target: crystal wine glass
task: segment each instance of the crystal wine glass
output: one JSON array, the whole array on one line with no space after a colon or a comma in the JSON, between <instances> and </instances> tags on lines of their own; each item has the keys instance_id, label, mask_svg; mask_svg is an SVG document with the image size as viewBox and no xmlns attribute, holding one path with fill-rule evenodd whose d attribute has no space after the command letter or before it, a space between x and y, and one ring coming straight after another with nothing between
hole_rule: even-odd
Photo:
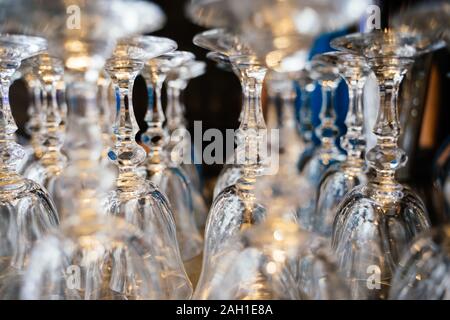
<instances>
[{"instance_id":1,"label":"crystal wine glass","mask_svg":"<svg viewBox=\"0 0 450 320\"><path fill-rule=\"evenodd\" d=\"M28 178L35 181L46 188L52 197L55 193L55 180L65 168L66 162L66 157L62 154L61 149L64 137L64 133L61 129L62 116L60 112L61 108L58 104L57 95L57 84L63 77L63 62L45 53L36 57L33 62L35 72L42 84L44 101L41 107L42 112L40 130L40 148L42 151L42 156L28 167L24 174ZM56 207L59 208L63 205L56 203Z\"/></svg>"},{"instance_id":2,"label":"crystal wine glass","mask_svg":"<svg viewBox=\"0 0 450 320\"><path fill-rule=\"evenodd\" d=\"M80 0L64 1L19 0L12 3L0 3L1 11L6 12L11 19L18 21L30 32L45 33L49 41L49 52L63 59L65 67L65 77L69 106L65 147L69 161L67 167L59 177L61 195L64 199L68 217L57 231L46 237L33 249L21 294L24 299L148 299L170 296L188 298L191 292L191 287L178 284L186 284L185 277L180 278L174 288L168 287L164 279L168 279L171 275L159 272L160 257L152 251L154 244L150 244L145 235L121 218L106 216L99 200L113 186L114 174L100 164L100 160L103 149L96 105L98 75L107 57L111 55L117 39L141 32L150 32L160 27L164 17L159 8L147 2L114 0L84 1ZM67 19L68 7L78 5L83 16L76 28L68 28ZM24 11L31 13L24 17Z\"/></svg>"},{"instance_id":3,"label":"crystal wine glass","mask_svg":"<svg viewBox=\"0 0 450 320\"><path fill-rule=\"evenodd\" d=\"M308 201L308 193L297 192L300 190L307 190L309 187L308 182L304 177L300 175L297 164L300 155L303 150L303 144L296 129L295 112L293 101L294 91L293 93L294 78L297 77L296 73L277 71L272 71L266 80L268 84L269 92L274 91L279 95L280 104L280 108L277 112L279 117L277 127L279 136L278 140L278 166L277 171L272 174L268 174L261 176L258 180L258 188L263 189L272 197L276 197L280 200L286 200L285 206L293 206L299 209L304 203ZM292 194L292 190L297 191L295 197L287 196ZM277 146L270 146L271 150L276 149ZM270 140L271 144L276 143Z\"/></svg>"},{"instance_id":4,"label":"crystal wine glass","mask_svg":"<svg viewBox=\"0 0 450 320\"><path fill-rule=\"evenodd\" d=\"M299 194L306 194L306 201L300 204L299 211L299 221L302 226L307 229L312 229L313 220L316 209L317 193L321 179L324 174L329 167L343 160L345 156L336 145L336 140L339 134L339 130L335 123L336 117L334 103L336 90L340 81L339 71L337 67L322 60L320 55L313 58L311 69L311 77L316 80L321 87L322 91L322 102L321 111L319 117L321 122L315 131L316 135L320 140L320 145L314 149L312 156L305 165L301 175L307 182L303 184Z\"/></svg>"},{"instance_id":5,"label":"crystal wine glass","mask_svg":"<svg viewBox=\"0 0 450 320\"><path fill-rule=\"evenodd\" d=\"M200 173L196 166L198 160L202 158L202 151L196 146L191 147L191 140L184 135L187 131L184 114L185 112L185 106L182 99L183 93L187 86L189 81L202 75L206 72L206 63L199 61L190 61L177 68L171 70L166 80L167 94L168 100L166 110L167 122L166 126L171 138L167 145L167 151L170 156L169 159L175 163L179 163L193 186L191 192L197 225L203 231L206 220L208 209L202 194L202 190ZM179 157L179 143L181 143L182 154L189 156L188 161L183 161L184 157Z\"/></svg>"},{"instance_id":6,"label":"crystal wine glass","mask_svg":"<svg viewBox=\"0 0 450 320\"><path fill-rule=\"evenodd\" d=\"M30 140L28 144L24 145L25 157L18 163L17 172L23 174L30 164L37 160L41 155L39 139L41 119L41 92L42 90L40 81L36 76L31 62L33 58L30 58L23 61L19 70L22 80L26 83L29 99L28 113L29 119L25 126L25 130L30 136Z\"/></svg>"},{"instance_id":7,"label":"crystal wine glass","mask_svg":"<svg viewBox=\"0 0 450 320\"><path fill-rule=\"evenodd\" d=\"M154 255L163 258L153 267L161 277L160 282L169 289L165 292L161 292L160 298L187 298L190 287L181 259L176 236L175 224L168 200L151 182L139 176L136 168L146 160L146 152L134 139L139 129L134 114L132 102L133 85L136 77L143 67L146 61L176 49L176 44L171 41L160 41L161 39L149 36L140 36L120 40L112 56L107 62L105 68L113 82L118 106L116 120L114 125L115 143L114 149L109 152L109 157L118 167L119 172L115 190L110 192L107 201L108 213L120 217L139 228L146 235L146 240L153 244L152 250Z\"/></svg>"},{"instance_id":8,"label":"crystal wine glass","mask_svg":"<svg viewBox=\"0 0 450 320\"><path fill-rule=\"evenodd\" d=\"M232 64L232 57L245 55L252 56L251 50L242 43L238 36L224 29L211 29L196 35L193 40L194 44L203 48L211 51L209 57L220 65L222 66L226 66L234 72L240 81L243 95L243 104L245 104L248 99L252 99L248 94L246 88L248 85L245 81L246 79L241 76L241 73L238 66ZM242 175L243 171L242 166L235 161L237 156L234 154L226 155L226 162L218 177L213 193L213 197L216 198L219 193L227 187L233 185ZM244 115L244 108L243 106L239 118L241 123ZM239 146L240 142L235 141Z\"/></svg>"},{"instance_id":9,"label":"crystal wine glass","mask_svg":"<svg viewBox=\"0 0 450 320\"><path fill-rule=\"evenodd\" d=\"M297 77L295 73L292 74L288 72L278 71L273 71L268 73L266 80L268 94L278 107L276 111L277 117L277 124L276 126L280 132L280 158L279 160L281 168L296 168L299 156L304 149L303 141L299 137L296 126L294 99L295 100L294 82Z\"/></svg>"},{"instance_id":10,"label":"crystal wine glass","mask_svg":"<svg viewBox=\"0 0 450 320\"><path fill-rule=\"evenodd\" d=\"M166 146L168 141L167 132L163 126L165 119L161 99L161 88L170 70L178 67L189 61L194 60L194 55L187 52L175 51L147 61L142 74L147 83L149 95L149 104L145 119L148 128L142 135L142 141L149 149L144 169L148 180L152 181L167 197L172 208L176 224L178 241L182 258L188 269L188 274L192 271L191 267L196 264L195 261L201 258L203 240L196 223L194 213L192 195L192 187L184 170L176 164L170 161ZM172 41L167 39L164 41Z\"/></svg>"},{"instance_id":11,"label":"crystal wine glass","mask_svg":"<svg viewBox=\"0 0 450 320\"><path fill-rule=\"evenodd\" d=\"M43 38L20 35L8 34L0 34L0 75L1 79L0 119L0 173L1 179L0 198L0 299L17 299L23 279L23 271L27 265L31 248L34 242L42 238L45 234L58 225L59 221L53 202L45 190L39 184L20 175L16 170L16 164L24 155L23 147L15 142L14 135L17 127L11 112L8 95L11 77L20 65L22 60L38 54L46 49L46 42Z\"/></svg>"},{"instance_id":12,"label":"crystal wine glass","mask_svg":"<svg viewBox=\"0 0 450 320\"><path fill-rule=\"evenodd\" d=\"M193 298L202 299L242 299L246 300L291 299L299 300L310 299L348 299L348 288L337 270L337 266L330 247L323 239L307 231L301 229L296 221L296 207L287 200L297 196L296 190L287 187L284 193L275 193L257 183L255 194L258 203L262 204L267 212L268 218L260 224L244 230L235 243L231 244L218 259L214 273L206 285L197 287Z\"/></svg>"},{"instance_id":13,"label":"crystal wine glass","mask_svg":"<svg viewBox=\"0 0 450 320\"><path fill-rule=\"evenodd\" d=\"M363 93L365 82L370 70L363 58L348 53L334 52L330 52L319 56L323 61L337 67L340 74L346 82L349 89L349 105L345 122L347 129L346 135L342 139L341 145L347 154L346 160L330 167L323 176L318 189L317 208L313 220L313 230L327 238L331 238L333 223L337 207L347 193L356 186L367 182L366 169L364 156L365 152Z\"/></svg>"},{"instance_id":14,"label":"crystal wine glass","mask_svg":"<svg viewBox=\"0 0 450 320\"><path fill-rule=\"evenodd\" d=\"M234 56L229 58L235 67L239 70L243 81L246 85L245 89L249 98L244 105L243 117L237 133L237 141L242 142L237 146L242 150L237 150L236 154L244 159L237 159L241 164L242 175L234 184L223 189L215 199L209 213L205 231L205 243L202 272L197 288L198 292L206 291L216 272L216 268L221 260L221 256L227 252L229 246L233 246L242 231L262 221L265 216L265 210L256 202L254 191L257 176L261 175L265 167L264 151L267 147L265 144L266 140L265 123L262 113L261 96L262 88L266 70L255 58L247 56Z\"/></svg>"},{"instance_id":15,"label":"crystal wine glass","mask_svg":"<svg viewBox=\"0 0 450 320\"><path fill-rule=\"evenodd\" d=\"M370 168L374 170L374 177L370 177L368 182L355 188L345 196L338 208L333 229L332 243L339 259L339 264L350 284L352 298L361 299L386 299L394 272L399 264L400 255L407 247L415 236L429 227L428 217L423 203L412 190L396 181L395 172L404 165L407 160L405 153L398 147L397 143L400 132L398 117L397 100L398 90L403 77L416 56L440 45L421 35L404 33L389 29L365 34L355 34L333 40L331 45L340 50L363 56L376 75L379 83L380 105L377 119L373 131L377 138L377 145L366 153L366 160Z\"/></svg>"}]
</instances>

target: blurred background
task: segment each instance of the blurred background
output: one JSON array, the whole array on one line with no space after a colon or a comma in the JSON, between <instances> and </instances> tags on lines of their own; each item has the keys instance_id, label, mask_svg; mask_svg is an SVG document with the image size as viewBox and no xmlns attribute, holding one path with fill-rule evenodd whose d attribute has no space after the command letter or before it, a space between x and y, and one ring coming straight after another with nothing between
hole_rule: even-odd
<instances>
[{"instance_id":1,"label":"blurred background","mask_svg":"<svg viewBox=\"0 0 450 320\"><path fill-rule=\"evenodd\" d=\"M438 209L433 209L431 202L433 195L431 186L434 174L434 164L442 157L449 157L450 105L448 90L449 86L449 53L445 48L418 60L402 85L400 113L403 127L402 146L409 155L408 167L399 173L401 180L413 186L426 200L430 208L432 219L440 219L437 215ZM207 71L204 76L191 80L184 96L191 135L194 121L202 121L203 132L209 128L225 129L238 127L238 117L241 107L241 91L239 82L234 74L217 68L216 64L206 59L206 51L192 44L192 37L205 29L191 23L186 17L184 10L187 0L152 0L162 7L167 16L167 25L154 35L172 38L177 41L179 50L191 51L201 60L207 62ZM24 83L19 79L11 86L11 102L14 116L19 127L18 133L27 138L24 125L28 119L27 110L29 97ZM421 1L400 0L396 1L374 1L381 7L382 27L388 27L392 16ZM145 82L139 77L136 82L133 95L135 111L141 130L145 130L144 116L147 103ZM311 51L311 55L332 50L327 44L333 37L358 31L360 27L356 25L351 28L333 34L323 35L318 39ZM221 165L202 165L205 189L205 195L208 197L217 176L221 169ZM338 121L341 128L347 107L346 88L342 83L337 104ZM269 107L270 101L265 98L264 105L265 111ZM316 107L320 105L320 95L317 95ZM365 108L377 108L369 105Z\"/></svg>"}]
</instances>

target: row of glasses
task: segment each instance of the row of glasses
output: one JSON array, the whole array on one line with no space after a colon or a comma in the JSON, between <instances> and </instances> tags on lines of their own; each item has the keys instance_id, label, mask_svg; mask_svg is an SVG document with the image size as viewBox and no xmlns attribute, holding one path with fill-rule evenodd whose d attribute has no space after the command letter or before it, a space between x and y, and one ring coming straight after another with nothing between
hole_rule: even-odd
<instances>
[{"instance_id":1,"label":"row of glasses","mask_svg":"<svg viewBox=\"0 0 450 320\"><path fill-rule=\"evenodd\" d=\"M64 129L62 125L61 101L58 101L57 90L57 86L63 76L64 68L61 60L50 56L45 53L39 55L33 59L34 71L41 83L43 96L43 102L41 107L40 118L39 148L43 154L37 160L31 163L23 174L28 178L35 181L46 189L55 201L55 196L56 180L66 166L66 158L61 149L64 142ZM61 208L63 204L55 203L57 209Z\"/></svg>"},{"instance_id":2,"label":"row of glasses","mask_svg":"<svg viewBox=\"0 0 450 320\"><path fill-rule=\"evenodd\" d=\"M12 76L23 60L42 53L47 47L46 41L42 38L29 36L9 34L0 34L1 99L0 126L1 143L0 150L0 174L1 178L0 199L0 237L0 299L14 299L18 297L21 286L23 274L29 256L30 250L36 240L42 238L44 234L57 227L59 220L54 204L47 192L38 184L32 180L25 178L17 172L16 164L25 156L24 148L15 142L14 134L17 127L11 112L11 107L9 103L9 88Z\"/></svg>"},{"instance_id":3,"label":"row of glasses","mask_svg":"<svg viewBox=\"0 0 450 320\"><path fill-rule=\"evenodd\" d=\"M134 114L132 100L133 85L136 77L144 66L145 62L149 60L176 49L176 45L173 41L161 42L156 38L141 36L140 37L126 38L119 41L111 58L107 61L105 69L112 80L116 94L118 108L114 127L115 141L115 148L109 152L109 157L117 164L119 173L116 182L116 188L109 193L107 200L107 213L113 216L118 216L141 230L144 234L147 241L152 244L151 253L152 282L156 293L160 299L174 298L184 298L190 296L191 285L185 273L177 243L175 222L167 198L160 192L158 188L144 178L140 177L136 168L146 160L146 151L134 140L139 129Z\"/></svg>"},{"instance_id":4,"label":"row of glasses","mask_svg":"<svg viewBox=\"0 0 450 320\"><path fill-rule=\"evenodd\" d=\"M205 240L205 260L199 285L194 296L200 298L208 297L214 289L219 293L220 287L225 292L232 293L231 298L262 297L298 297L298 289L276 291L268 279L268 273L260 268L269 267L269 273L277 272L275 264L259 262L258 253L264 252L264 247L273 245L274 236L283 235L283 229L293 225L283 220L274 219L275 223L270 227L263 222L260 230L256 218L265 216L267 208L259 204L255 191L258 186L259 177L264 171L263 159L257 157L261 155L256 147L259 141L258 130L265 127L260 104L260 94L257 99L248 99L248 108L244 107L239 130L245 134L249 127L257 134L244 136L243 147L245 151L250 150L257 158L243 163L243 173L234 185L227 187L216 196L208 218ZM259 74L263 78L267 67L273 68L279 65L285 56L298 51L305 53L311 43L314 35L325 29L338 27L320 22L325 21L336 21L336 19L321 19L329 14L344 13L348 8L344 0L339 3L325 2L318 5L309 1L246 1L245 3L236 1L211 1L193 0L188 8L188 12L194 21L205 26L227 28L239 35L239 41L252 49L246 57L259 62L256 68L235 65L244 75ZM306 29L300 28L303 5L318 15L310 25L305 25ZM248 243L250 255L233 255L228 264L224 262L229 252L237 252L231 248ZM339 21L344 25L360 13L362 9L352 7L353 13ZM239 238L247 232L253 233L254 241ZM288 249L281 246L281 250L275 250L277 256L287 253ZM306 54L299 54L303 58L297 69L304 67ZM222 282L221 278L233 275L228 281ZM215 259L217 263L206 263L207 259ZM235 62L236 57L230 56L229 61ZM306 243L309 238L307 235L301 242ZM239 203L234 199L241 193ZM219 54L213 56L223 61ZM262 84L262 78L254 83ZM269 201L278 195L273 193ZM245 277L252 282L242 281ZM294 231L294 239L299 234ZM262 247L255 243L265 243ZM215 289L213 283L220 284ZM265 234L271 235L263 240ZM278 275L287 275L283 271ZM229 291L225 291L231 287L235 289ZM276 295L282 291L285 295ZM259 257L269 257L263 254ZM235 154L240 155L239 149Z\"/></svg>"},{"instance_id":5,"label":"row of glasses","mask_svg":"<svg viewBox=\"0 0 450 320\"><path fill-rule=\"evenodd\" d=\"M238 78L241 84L243 97L243 104L239 118L239 120L242 124L245 110L244 105L253 98L249 96L249 92L246 88L248 84L245 77L243 77L237 65L233 64L232 57L248 55L251 56L252 54L251 50L242 43L238 36L222 28L223 29L211 29L199 34L194 37L193 42L198 46L210 51L207 56L221 67L233 71ZM217 179L213 194L215 199L223 189L234 184L242 175L242 166L236 162L237 155L233 153L229 155L226 155L225 164ZM237 149L239 149L243 142L236 139Z\"/></svg>"},{"instance_id":6,"label":"row of glasses","mask_svg":"<svg viewBox=\"0 0 450 320\"><path fill-rule=\"evenodd\" d=\"M218 266L222 263L222 257L237 240L241 232L262 221L265 215L265 210L257 203L254 191L257 178L264 169L264 155L266 127L262 111L261 97L263 82L267 69L263 66L252 56L231 56L230 60L236 69L240 72L240 76L246 86L244 88L247 98L243 107L243 116L236 137L238 142L237 159L243 165L240 165L241 175L234 184L228 186L219 193L212 204L208 217L205 233L205 243L203 263L201 276L195 292L194 297L201 298L209 291Z\"/></svg>"},{"instance_id":7,"label":"row of glasses","mask_svg":"<svg viewBox=\"0 0 450 320\"><path fill-rule=\"evenodd\" d=\"M172 279L165 274L159 274L159 256L154 254L153 245L146 235L123 219L102 215L105 211L100 200L114 184L114 174L100 163L103 148L96 105L98 75L107 57L111 54L118 38L140 32L150 32L162 26L164 16L157 6L141 1L59 1L51 3L35 0L2 4L2 11L15 22L20 22L24 32L44 33L48 38L50 54L60 57L64 61L69 107L66 141L64 146L69 160L66 168L58 178L59 189L64 200L67 217L58 229L46 235L33 250L29 258L29 264L21 285L21 297L28 299L50 298L57 299L148 299L189 297L192 289L183 272L179 279L181 286L174 285L177 290L170 290L160 276ZM79 28L66 28L66 13L69 5L77 5L83 13ZM20 38L20 52L27 52L26 47L31 43ZM24 19L23 10L30 10L33 14ZM75 277L69 282L69 273ZM39 224L25 222L34 227ZM1 245L9 243L3 240Z\"/></svg>"},{"instance_id":8,"label":"row of glasses","mask_svg":"<svg viewBox=\"0 0 450 320\"><path fill-rule=\"evenodd\" d=\"M393 275L399 264L401 256L416 235L429 228L429 222L425 207L420 198L409 188L395 180L395 172L406 163L407 158L403 150L399 148L397 143L400 133L397 102L399 87L406 72L417 56L440 47L441 44L424 35L388 30L378 30L365 34L355 34L332 40L331 45L335 48L364 58L378 79L380 98L380 104L377 118L373 131L377 138L377 143L366 155L367 164L373 172L366 183L356 187L349 192L338 206L333 228L332 245L339 259L339 265L349 282L352 299L387 299ZM377 276L373 280L368 286L368 274L375 272Z\"/></svg>"}]
</instances>

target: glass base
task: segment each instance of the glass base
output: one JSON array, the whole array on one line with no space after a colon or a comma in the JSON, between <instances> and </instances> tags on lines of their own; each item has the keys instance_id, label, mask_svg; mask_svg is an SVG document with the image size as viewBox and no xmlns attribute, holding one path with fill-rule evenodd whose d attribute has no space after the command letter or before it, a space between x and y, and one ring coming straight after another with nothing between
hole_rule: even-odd
<instances>
[{"instance_id":1,"label":"glass base","mask_svg":"<svg viewBox=\"0 0 450 320\"><path fill-rule=\"evenodd\" d=\"M205 231L205 243L203 259L202 273L199 282L200 287L206 286L215 273L216 264L224 253L228 251L230 247L237 243L242 230L246 229L248 223L252 224L258 224L265 219L265 211L263 207L255 203L250 209L246 203L248 194L236 184L227 188L220 193L214 202L210 210ZM252 221L246 221L249 217Z\"/></svg>"},{"instance_id":2,"label":"glass base","mask_svg":"<svg viewBox=\"0 0 450 320\"><path fill-rule=\"evenodd\" d=\"M0 299L19 299L18 295L22 284L22 272L26 267L28 262L30 251L36 241L40 239L51 230L58 227L59 219L53 204L48 194L39 185L32 181L27 179L20 179L14 185L14 189L9 186L0 186Z\"/></svg>"},{"instance_id":3,"label":"glass base","mask_svg":"<svg viewBox=\"0 0 450 320\"><path fill-rule=\"evenodd\" d=\"M339 207L335 222L332 243L342 272L348 281L352 299L387 299L393 275L398 266L401 255L409 246L415 236L430 227L423 203L410 189L399 185L393 190L380 190L371 183L354 188L344 199Z\"/></svg>"}]
</instances>

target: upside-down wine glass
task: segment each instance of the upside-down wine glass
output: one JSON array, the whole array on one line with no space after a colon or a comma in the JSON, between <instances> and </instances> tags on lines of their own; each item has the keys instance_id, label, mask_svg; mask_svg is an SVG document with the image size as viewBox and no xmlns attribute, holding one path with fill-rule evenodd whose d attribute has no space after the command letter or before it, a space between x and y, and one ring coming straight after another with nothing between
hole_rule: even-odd
<instances>
[{"instance_id":1,"label":"upside-down wine glass","mask_svg":"<svg viewBox=\"0 0 450 320\"><path fill-rule=\"evenodd\" d=\"M186 138L186 134L185 106L183 100L183 94L190 80L202 76L206 71L206 63L201 61L190 61L177 68L172 69L168 75L166 82L166 87L168 100L166 110L167 121L166 126L171 140L167 144L168 159L173 162L179 164L187 175L192 185L191 192L196 222L200 229L203 231L208 211L202 192L202 186L200 173L196 166L198 161L202 159L202 150L195 145L191 146L190 134ZM180 148L183 156L179 156ZM183 158L184 154L188 158Z\"/></svg>"},{"instance_id":2,"label":"upside-down wine glass","mask_svg":"<svg viewBox=\"0 0 450 320\"><path fill-rule=\"evenodd\" d=\"M30 139L28 144L24 145L24 149L26 154L24 158L18 163L17 172L23 174L30 164L31 164L40 157L41 153L40 149L40 141L39 137L41 120L41 107L42 103L41 98L41 94L42 90L40 82L36 76L31 62L32 58L24 60L19 70L26 85L29 99L29 103L27 112L29 119L25 126L26 133L30 135Z\"/></svg>"},{"instance_id":3,"label":"upside-down wine glass","mask_svg":"<svg viewBox=\"0 0 450 320\"><path fill-rule=\"evenodd\" d=\"M99 110L99 118L102 135L103 148L101 160L103 164L112 166L111 170L116 170L117 168L111 161L108 155L109 151L113 148L114 144L115 135L113 133L113 128L110 124L115 122L116 106L114 100L114 92L112 82L109 76L105 71L101 71L97 83L98 88L97 99L97 103Z\"/></svg>"},{"instance_id":4,"label":"upside-down wine glass","mask_svg":"<svg viewBox=\"0 0 450 320\"><path fill-rule=\"evenodd\" d=\"M404 151L399 148L397 143L400 133L400 127L398 117L397 98L399 87L404 76L416 56L436 48L441 45L422 35L398 32L390 29L363 34L355 34L335 39L331 43L332 47L364 57L377 77L379 85L380 103L377 119L373 131L377 138L377 143L366 155L367 164L375 171L366 184L358 186L348 193L338 207L333 229L332 244L339 259L339 265L348 281L353 299L387 299L392 277L399 264L400 256L417 234L429 228L428 218L423 202L412 190L395 180L395 172L406 163L407 159Z\"/></svg>"},{"instance_id":5,"label":"upside-down wine glass","mask_svg":"<svg viewBox=\"0 0 450 320\"><path fill-rule=\"evenodd\" d=\"M64 136L61 126L62 118L57 93L57 84L63 78L64 67L62 61L44 53L36 57L33 62L35 72L39 79L42 85L43 99L41 110L40 140L39 144L42 151L42 156L28 167L24 174L26 177L35 181L46 188L52 197L55 195L55 181L64 169L66 164L66 157L62 154L61 149L63 144ZM54 203L58 209L64 205L62 204Z\"/></svg>"},{"instance_id":6,"label":"upside-down wine glass","mask_svg":"<svg viewBox=\"0 0 450 320\"><path fill-rule=\"evenodd\" d=\"M348 53L336 52L330 52L319 56L322 60L337 67L340 74L346 82L349 89L349 106L345 121L347 132L342 138L341 144L347 155L346 160L330 167L323 176L318 189L317 206L316 211L313 217L313 230L331 240L332 229L337 207L347 193L356 186L367 182L365 160L365 149L363 96L363 92L366 79L370 72L370 70L363 58Z\"/></svg>"},{"instance_id":7,"label":"upside-down wine glass","mask_svg":"<svg viewBox=\"0 0 450 320\"><path fill-rule=\"evenodd\" d=\"M103 149L96 105L98 75L107 57L112 53L117 39L134 33L152 31L161 26L164 16L158 7L147 2L139 1L104 0L90 1L75 0L67 1L18 0L13 3L0 3L1 11L15 21L20 21L27 32L46 33L49 41L49 53L63 59L65 67L65 78L70 111L67 123L65 147L69 161L67 166L58 179L68 218L61 225L59 229L46 236L33 248L21 293L23 299L146 299L159 298L167 289L159 280L159 276L153 268L158 264L160 257L153 255L152 246L144 234L121 218L115 218L105 215L100 200L113 184L115 175L99 163ZM67 11L75 4L83 14L76 28L69 28L67 21ZM31 13L24 17L24 11Z\"/></svg>"},{"instance_id":8,"label":"upside-down wine glass","mask_svg":"<svg viewBox=\"0 0 450 320\"><path fill-rule=\"evenodd\" d=\"M318 188L323 175L329 167L345 159L345 157L336 145L336 140L339 134L339 130L335 123L336 119L335 102L335 92L340 81L340 77L338 72L338 68L322 60L320 55L313 59L311 69L311 77L316 80L321 87L322 91L322 104L319 116L320 120L320 124L315 131L316 135L320 140L320 145L314 149L312 156L305 165L301 175L306 181L301 187L300 194L306 195L306 201L301 203L298 211L300 224L307 229L311 229L312 227L316 207Z\"/></svg>"},{"instance_id":9,"label":"upside-down wine glass","mask_svg":"<svg viewBox=\"0 0 450 320\"><path fill-rule=\"evenodd\" d=\"M251 55L251 51L240 40L238 36L224 29L211 29L196 35L192 41L198 46L211 51L208 54L208 58L214 61L220 66L228 70L232 70L239 80L241 85L243 104L244 105L249 98L245 89L246 85L237 66L233 65L231 58L232 56ZM220 192L227 187L234 184L242 175L242 166L236 162L237 155L233 153L225 155L225 163L218 177L213 193L213 198L217 197ZM239 118L239 122L243 120L244 108L243 105ZM235 151L239 149L240 142L236 140L237 147Z\"/></svg>"},{"instance_id":10,"label":"upside-down wine glass","mask_svg":"<svg viewBox=\"0 0 450 320\"><path fill-rule=\"evenodd\" d=\"M389 295L389 299L430 300L450 300L450 281L449 277L450 263L450 224L447 216L450 199L449 185L448 142L447 147L442 151L438 161L440 169L440 180L435 182L438 186L439 193L443 193L443 200L444 204L441 208L444 218L443 224L435 227L430 231L426 232L417 238L403 255L396 273L392 281L392 285ZM446 1L439 1L432 4L427 3L416 7L404 12L394 19L394 24L403 30L408 30L412 32L422 32L429 36L440 38L446 41L448 51L450 47L450 31L449 27L450 15L450 4Z\"/></svg>"},{"instance_id":11,"label":"upside-down wine glass","mask_svg":"<svg viewBox=\"0 0 450 320\"><path fill-rule=\"evenodd\" d=\"M229 59L239 71L244 84L247 98L244 104L243 118L236 134L237 141L241 142L236 152L238 163L241 163L242 175L234 184L223 189L215 199L209 212L205 232L205 243L202 272L195 294L198 299L209 290L209 285L216 272L216 268L220 263L222 255L237 241L241 232L264 219L265 213L263 208L257 204L254 193L256 177L262 173L265 163L265 152L267 147L266 140L266 128L262 110L261 100L262 88L266 70L253 56L233 56Z\"/></svg>"},{"instance_id":12,"label":"upside-down wine glass","mask_svg":"<svg viewBox=\"0 0 450 320\"><path fill-rule=\"evenodd\" d=\"M277 143L280 145L271 145L270 149L278 151L278 166L277 171L273 174L264 175L258 179L258 187L265 190L273 196L276 196L279 202L286 200L285 206L295 206L298 210L308 199L305 193L298 192L295 198L287 195L292 194L292 190L300 190L308 188L306 179L300 175L297 164L300 155L303 149L303 145L296 129L295 111L293 102L294 98L294 86L293 79L298 75L287 71L272 71L266 78L269 92L274 91L280 101L278 113L277 128L279 136L279 141L270 141L271 144ZM272 155L272 161L276 160Z\"/></svg>"},{"instance_id":13,"label":"upside-down wine glass","mask_svg":"<svg viewBox=\"0 0 450 320\"><path fill-rule=\"evenodd\" d=\"M205 256L201 279L194 296L202 296L202 292L208 292L208 281L214 277L214 269L219 266L220 255L214 256L214 251L221 249L226 254L226 247L238 242L240 231L248 227L252 232L252 225L265 215L264 210L257 202L254 195L255 177L262 168L262 159L259 148L255 149L262 137L259 135L261 126L265 127L260 104L260 91L266 67L276 67L285 56L300 50L304 52L308 49L314 36L322 31L338 28L354 21L363 10L366 1L358 2L357 6L350 6L351 1L327 1L318 5L312 1L289 0L285 1L263 0L254 1L192 0L188 8L189 16L196 22L207 27L223 27L235 30L244 43L249 44L252 50L252 56L246 56L244 60L259 61L258 63L244 63L239 67L246 77L251 79L250 86L252 94L258 93L258 98L246 99L250 112L245 111L241 125L241 131L246 139L244 145L245 149L252 152L253 161L247 161L248 167L244 166L244 173L237 183L223 190L216 198L208 218L207 233L211 231L211 236L205 236ZM306 15L305 8L312 19L307 23L299 17ZM241 264L238 273L246 271L248 264ZM215 258L216 262L206 264L207 255L212 256L208 260ZM228 215L225 210L219 210L228 205L231 209ZM211 225L221 232L214 236ZM240 194L242 200L236 203L235 197ZM250 115L250 126L245 122ZM303 65L297 66L300 70ZM244 135L253 131L253 134ZM255 54L260 59L255 59ZM237 151L238 157L241 152Z\"/></svg>"},{"instance_id":14,"label":"upside-down wine glass","mask_svg":"<svg viewBox=\"0 0 450 320\"><path fill-rule=\"evenodd\" d=\"M167 94L167 108L166 106L167 127L169 134L173 134L178 129L181 134L186 129L186 121L185 117L186 107L184 103L183 96L185 90L190 80L202 76L206 71L206 63L202 61L190 61L176 68L172 69L168 75L166 80ZM193 163L186 163L182 162L181 164L185 171L188 175L192 183L198 190L202 190L201 183L201 179L200 174L195 165L200 158L201 160L201 150L193 149L190 156Z\"/></svg>"},{"instance_id":15,"label":"upside-down wine glass","mask_svg":"<svg viewBox=\"0 0 450 320\"><path fill-rule=\"evenodd\" d=\"M31 248L36 241L41 239L50 230L57 227L59 220L54 205L46 191L39 184L20 175L16 170L16 165L25 155L22 146L16 143L14 135L17 127L12 114L9 102L9 90L11 77L20 65L22 60L38 54L44 51L47 45L43 38L10 34L0 34L0 166L0 299L18 299L23 279L23 272L27 265Z\"/></svg>"},{"instance_id":16,"label":"upside-down wine glass","mask_svg":"<svg viewBox=\"0 0 450 320\"><path fill-rule=\"evenodd\" d=\"M196 261L201 258L203 240L196 224L191 191L192 187L183 168L169 160L166 146L168 141L167 132L163 126L165 119L161 98L162 85L171 69L176 68L189 61L194 60L194 55L188 52L176 51L148 60L141 73L146 81L149 96L147 112L145 118L147 129L142 135L142 140L148 149L147 159L144 166L146 178L154 183L167 197L171 205L175 220L178 241L182 258L187 270L188 274L192 274Z\"/></svg>"},{"instance_id":17,"label":"upside-down wine glass","mask_svg":"<svg viewBox=\"0 0 450 320\"><path fill-rule=\"evenodd\" d=\"M308 62L303 69L297 73L295 81L298 86L297 90L297 94L300 93L300 104L298 114L298 120L299 122L298 127L299 133L304 145L304 149L299 157L297 166L299 171L302 172L306 164L310 159L314 153L316 146L313 139L314 131L314 127L312 121L313 114L312 111L312 94L316 88L316 81L310 77L310 70L311 66Z\"/></svg>"},{"instance_id":18,"label":"upside-down wine glass","mask_svg":"<svg viewBox=\"0 0 450 320\"><path fill-rule=\"evenodd\" d=\"M136 134L139 130L134 114L132 102L133 85L136 77L143 67L146 61L176 49L176 44L172 41L161 41L157 38L149 36L140 36L120 40L112 56L107 62L105 68L112 80L115 89L118 109L114 126L115 146L109 153L109 157L118 167L119 173L116 182L116 189L110 192L107 201L108 213L114 216L118 216L141 230L152 245L152 253L155 258L152 268L155 273L152 277L158 277L157 281L161 286L158 298L163 299L178 299L189 298L192 292L192 288L183 266L177 241L175 224L168 200L152 183L139 176L136 168L146 160L146 152L135 140Z\"/></svg>"}]
</instances>

